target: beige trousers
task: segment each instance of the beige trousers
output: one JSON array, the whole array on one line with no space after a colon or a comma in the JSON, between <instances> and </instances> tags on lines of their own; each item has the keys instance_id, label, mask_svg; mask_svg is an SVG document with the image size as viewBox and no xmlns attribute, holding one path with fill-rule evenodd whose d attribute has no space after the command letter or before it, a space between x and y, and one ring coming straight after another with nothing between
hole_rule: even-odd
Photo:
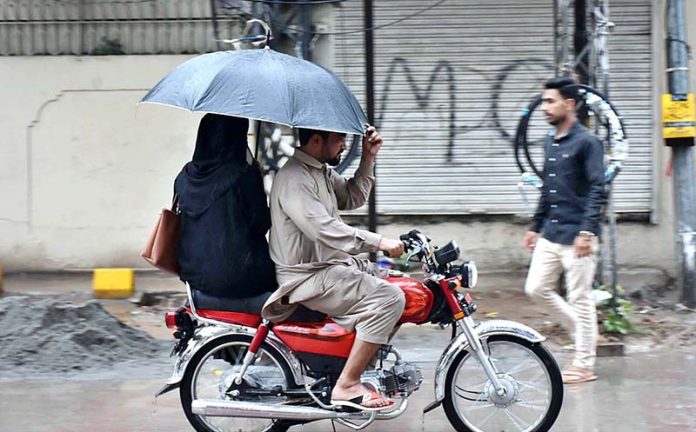
<instances>
[{"instance_id":1,"label":"beige trousers","mask_svg":"<svg viewBox=\"0 0 696 432\"><path fill-rule=\"evenodd\" d=\"M581 258L576 257L573 246L554 243L540 237L534 250L525 288L525 292L531 297L544 303L556 312L574 337L575 353L573 365L593 369L596 356L596 346L598 331L595 304L591 296L592 284L596 268L596 259L598 247L598 240L593 238L592 253L588 256ZM567 302L556 291L557 284L562 270L565 270L565 279L567 290Z\"/></svg>"},{"instance_id":2,"label":"beige trousers","mask_svg":"<svg viewBox=\"0 0 696 432\"><path fill-rule=\"evenodd\" d=\"M373 268L361 269L355 266L333 265L318 272L305 282L289 293L289 304L300 303L310 309L327 314L340 326L350 331L355 330L357 339L376 344L386 344L404 310L405 298L403 291L398 287L376 276Z\"/></svg>"}]
</instances>

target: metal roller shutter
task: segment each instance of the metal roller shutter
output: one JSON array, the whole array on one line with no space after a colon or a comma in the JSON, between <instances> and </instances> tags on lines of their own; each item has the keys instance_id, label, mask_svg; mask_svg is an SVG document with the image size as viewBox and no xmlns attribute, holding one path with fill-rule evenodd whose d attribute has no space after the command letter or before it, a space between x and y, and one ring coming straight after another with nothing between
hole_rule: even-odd
<instances>
[{"instance_id":1,"label":"metal roller shutter","mask_svg":"<svg viewBox=\"0 0 696 432\"><path fill-rule=\"evenodd\" d=\"M445 2L414 17L375 31L375 79L377 123L386 142L380 154L378 169L378 213L390 215L444 214L505 214L524 213L527 209L516 185L520 177L513 158L512 141L520 112L532 96L539 93L543 80L553 75L553 3L549 1L492 0L488 1L459 0ZM616 0L611 3L611 19L617 24L610 46L612 100L623 114L631 146L629 158L617 184L617 210L624 212L649 212L651 207L652 179L651 5L649 0ZM334 68L364 104L363 33L353 33L333 36ZM413 0L375 0L375 26L385 25L422 10L435 1ZM362 0L347 0L336 10L334 32L348 32L362 28Z\"/></svg>"}]
</instances>

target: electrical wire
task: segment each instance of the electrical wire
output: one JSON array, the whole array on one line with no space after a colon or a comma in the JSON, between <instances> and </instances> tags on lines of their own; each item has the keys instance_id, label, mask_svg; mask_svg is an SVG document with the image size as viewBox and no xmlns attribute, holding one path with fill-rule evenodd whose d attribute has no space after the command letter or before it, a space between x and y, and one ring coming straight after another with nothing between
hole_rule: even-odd
<instances>
[{"instance_id":1,"label":"electrical wire","mask_svg":"<svg viewBox=\"0 0 696 432\"><path fill-rule=\"evenodd\" d=\"M391 26L415 17L435 8L443 4L446 0L438 0L432 4L411 14L396 20L383 24L367 28L362 28L354 30L333 32L314 32L310 31L308 32L317 35L341 35L363 33L370 31L372 31ZM277 28L289 30L299 33L306 33L307 31L287 26L279 26ZM262 1L260 0L244 0L247 1Z\"/></svg>"},{"instance_id":2,"label":"electrical wire","mask_svg":"<svg viewBox=\"0 0 696 432\"><path fill-rule=\"evenodd\" d=\"M533 112L538 108L541 103L541 96L537 96L527 105L523 111L519 121L514 142L514 151L515 161L521 173L526 172L520 153L522 150L526 162L537 177L543 178L542 172L535 164L530 150L527 135L529 123ZM621 116L613 103L608 100L602 93L589 86L578 84L574 86L579 90L583 90L587 93L592 93L601 99L609 108L617 118L624 139L627 139L624 123ZM611 183L618 173L620 169L620 165L615 165L605 173L605 179L607 183ZM611 145L611 137L608 140Z\"/></svg>"},{"instance_id":3,"label":"electrical wire","mask_svg":"<svg viewBox=\"0 0 696 432\"><path fill-rule=\"evenodd\" d=\"M347 0L306 0L302 1L282 0L241 0L256 3L272 4L287 5L305 5L326 4L341 3Z\"/></svg>"},{"instance_id":4,"label":"electrical wire","mask_svg":"<svg viewBox=\"0 0 696 432\"><path fill-rule=\"evenodd\" d=\"M117 4L132 4L155 3L161 0L122 0L104 1L92 0L94 1L80 0L53 0L59 3L76 5L80 6L95 5L99 5L110 4L108 5Z\"/></svg>"},{"instance_id":5,"label":"electrical wire","mask_svg":"<svg viewBox=\"0 0 696 432\"><path fill-rule=\"evenodd\" d=\"M317 35L343 35L363 33L389 27L418 16L439 6L448 0L437 0L432 4L404 17L392 21L387 23L367 28L362 28L353 30L333 32L317 32L307 31L293 27L277 25L278 29L291 30L297 33L304 33L308 32ZM269 4L305 5L331 4L343 2L347 0L321 0L311 1L305 0L301 1L281 0L241 0L251 2ZM128 4L155 3L163 0L115 0L106 2L98 1L64 0L55 0L61 3L78 5L91 4Z\"/></svg>"},{"instance_id":6,"label":"electrical wire","mask_svg":"<svg viewBox=\"0 0 696 432\"><path fill-rule=\"evenodd\" d=\"M285 5L309 5L332 4L343 2L347 0L300 0L296 1L288 0L240 0L257 3ZM160 1L164 2L168 0L124 0L102 1L95 0L91 1L83 0L54 0L58 2L70 4L129 4L150 3L154 3Z\"/></svg>"}]
</instances>

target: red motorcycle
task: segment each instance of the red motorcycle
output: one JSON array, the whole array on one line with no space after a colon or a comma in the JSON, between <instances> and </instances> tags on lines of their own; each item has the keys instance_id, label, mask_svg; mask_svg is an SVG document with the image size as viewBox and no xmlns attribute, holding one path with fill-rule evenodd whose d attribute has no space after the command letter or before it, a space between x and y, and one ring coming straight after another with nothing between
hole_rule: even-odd
<instances>
[{"instance_id":1,"label":"red motorcycle","mask_svg":"<svg viewBox=\"0 0 696 432\"><path fill-rule=\"evenodd\" d=\"M205 309L194 303L194 297L188 284L189 306L166 314L166 326L177 329L173 335L178 339L172 354L177 356L173 375L156 396L178 388L183 409L192 426L199 432L264 431L285 431L294 425L329 419L356 430L362 429L376 421L396 418L405 412L411 395L421 387L422 375L419 365L405 362L397 349L390 345L381 347L374 368L362 374L362 382L398 402L381 411L347 412L329 404L332 386L340 374L356 335L345 330L324 316L309 321L272 324L251 311ZM432 247L428 238L416 229L401 237L409 258L421 261L425 272L423 282L394 272L387 279L402 288L406 297L406 306L400 323L453 325L453 339L437 361L434 379L435 400L423 410L427 412L441 405L456 431L545 431L550 429L559 414L563 397L561 374L554 358L542 344L545 338L533 329L512 321L492 320L476 323L472 317L477 308L467 290L477 285L477 269L473 262L454 264L460 253L457 243L451 242L440 248Z\"/></svg>"}]
</instances>

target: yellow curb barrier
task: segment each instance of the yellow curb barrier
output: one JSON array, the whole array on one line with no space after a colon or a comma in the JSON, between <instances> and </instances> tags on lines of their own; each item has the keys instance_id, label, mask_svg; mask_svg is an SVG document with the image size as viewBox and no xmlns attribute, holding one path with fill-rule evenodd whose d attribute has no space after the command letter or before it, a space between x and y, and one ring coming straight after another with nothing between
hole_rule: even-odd
<instances>
[{"instance_id":1,"label":"yellow curb barrier","mask_svg":"<svg viewBox=\"0 0 696 432\"><path fill-rule=\"evenodd\" d=\"M134 273L133 269L127 268L98 268L93 270L93 294L95 298L106 299L122 299L130 297L134 291Z\"/></svg>"}]
</instances>

